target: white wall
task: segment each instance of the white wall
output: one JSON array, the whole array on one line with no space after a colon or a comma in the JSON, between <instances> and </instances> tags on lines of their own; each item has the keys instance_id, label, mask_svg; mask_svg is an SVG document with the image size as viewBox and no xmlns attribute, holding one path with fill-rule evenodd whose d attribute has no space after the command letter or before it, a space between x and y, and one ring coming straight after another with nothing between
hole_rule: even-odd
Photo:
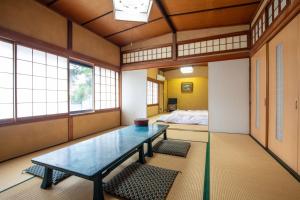
<instances>
[{"instance_id":1,"label":"white wall","mask_svg":"<svg viewBox=\"0 0 300 200\"><path fill-rule=\"evenodd\" d=\"M136 70L134 71L123 71L122 74L122 125L129 125L133 124L135 118L146 118L147 116L147 104L146 100L147 82L147 70Z\"/></svg>"},{"instance_id":2,"label":"white wall","mask_svg":"<svg viewBox=\"0 0 300 200\"><path fill-rule=\"evenodd\" d=\"M232 60L216 62L212 62L208 63L208 72L209 102L209 130L213 132L243 133L249 134L249 59L240 59L236 60Z\"/></svg>"}]
</instances>

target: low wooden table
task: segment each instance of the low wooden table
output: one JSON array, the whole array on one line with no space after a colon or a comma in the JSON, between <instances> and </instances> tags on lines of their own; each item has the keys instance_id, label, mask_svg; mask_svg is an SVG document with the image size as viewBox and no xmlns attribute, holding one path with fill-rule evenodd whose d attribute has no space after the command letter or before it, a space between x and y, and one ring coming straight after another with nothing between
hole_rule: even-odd
<instances>
[{"instance_id":1,"label":"low wooden table","mask_svg":"<svg viewBox=\"0 0 300 200\"><path fill-rule=\"evenodd\" d=\"M151 125L146 127L130 126L113 131L69 146L37 157L32 159L32 163L46 167L45 168L45 172L41 188L46 189L52 186L52 179L53 169L83 178L94 182L94 193L93 200L103 200L104 198L102 184L102 179L123 162L137 152L139 152L139 163L145 163L144 155L144 143L147 143L148 147L147 156L153 156L152 145L153 140L163 134L165 139L167 139L166 129L169 127L166 125Z\"/></svg>"}]
</instances>

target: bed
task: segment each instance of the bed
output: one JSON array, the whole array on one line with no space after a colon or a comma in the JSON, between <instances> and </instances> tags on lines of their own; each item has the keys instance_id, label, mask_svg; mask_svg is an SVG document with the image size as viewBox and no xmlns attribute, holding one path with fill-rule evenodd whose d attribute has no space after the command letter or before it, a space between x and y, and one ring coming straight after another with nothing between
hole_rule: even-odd
<instances>
[{"instance_id":1,"label":"bed","mask_svg":"<svg viewBox=\"0 0 300 200\"><path fill-rule=\"evenodd\" d=\"M202 125L207 126L208 124L208 111L206 110L176 110L169 114L166 114L159 117L158 122L172 123L177 124L197 125Z\"/></svg>"}]
</instances>

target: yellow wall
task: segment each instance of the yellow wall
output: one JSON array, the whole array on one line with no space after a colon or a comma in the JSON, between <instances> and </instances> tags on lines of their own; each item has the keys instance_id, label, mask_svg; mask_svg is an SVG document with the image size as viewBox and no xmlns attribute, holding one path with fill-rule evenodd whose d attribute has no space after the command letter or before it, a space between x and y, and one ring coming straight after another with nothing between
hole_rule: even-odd
<instances>
[{"instance_id":1,"label":"yellow wall","mask_svg":"<svg viewBox=\"0 0 300 200\"><path fill-rule=\"evenodd\" d=\"M177 98L178 103L177 107L179 108L177 109L208 109L208 78L206 77L194 77L192 78L181 78L171 79L166 82L168 82L167 84L168 98ZM181 90L181 83L184 82L193 82L193 92L191 93L182 93Z\"/></svg>"},{"instance_id":2,"label":"yellow wall","mask_svg":"<svg viewBox=\"0 0 300 200\"><path fill-rule=\"evenodd\" d=\"M156 68L151 68L147 70L147 77L150 78L155 79L156 80L158 72L158 69Z\"/></svg>"},{"instance_id":3,"label":"yellow wall","mask_svg":"<svg viewBox=\"0 0 300 200\"><path fill-rule=\"evenodd\" d=\"M157 115L159 112L159 106L157 105L153 106L148 106L147 109L147 116L149 117Z\"/></svg>"},{"instance_id":4,"label":"yellow wall","mask_svg":"<svg viewBox=\"0 0 300 200\"><path fill-rule=\"evenodd\" d=\"M164 97L163 102L164 100L164 108L163 106L164 110L162 111L167 112L167 108L168 98L168 82L166 79L164 82L164 89L163 93Z\"/></svg>"}]
</instances>

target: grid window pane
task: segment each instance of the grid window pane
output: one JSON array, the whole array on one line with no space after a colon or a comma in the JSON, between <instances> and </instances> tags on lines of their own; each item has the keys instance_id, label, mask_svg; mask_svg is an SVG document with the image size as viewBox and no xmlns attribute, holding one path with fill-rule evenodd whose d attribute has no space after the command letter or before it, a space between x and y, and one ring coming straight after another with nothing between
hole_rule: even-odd
<instances>
[{"instance_id":1,"label":"grid window pane","mask_svg":"<svg viewBox=\"0 0 300 200\"><path fill-rule=\"evenodd\" d=\"M65 108L58 109L58 101L61 100L67 103L67 92L68 88L67 86L68 82L66 75L67 71L66 64L68 59L41 51L17 45L17 84L17 117L26 117L37 116L61 113L65 113L68 112L68 105L64 104ZM63 93L65 98L58 96L58 90ZM60 72L59 77L62 79L58 79L58 71ZM57 67L59 59L60 68ZM30 52L32 56L30 60Z\"/></svg>"},{"instance_id":2,"label":"grid window pane","mask_svg":"<svg viewBox=\"0 0 300 200\"><path fill-rule=\"evenodd\" d=\"M147 105L157 104L158 102L158 83L150 81L147 81Z\"/></svg>"},{"instance_id":3,"label":"grid window pane","mask_svg":"<svg viewBox=\"0 0 300 200\"><path fill-rule=\"evenodd\" d=\"M3 104L8 104L13 103L13 93L12 89L0 88L0 105Z\"/></svg>"},{"instance_id":4,"label":"grid window pane","mask_svg":"<svg viewBox=\"0 0 300 200\"><path fill-rule=\"evenodd\" d=\"M33 62L42 64L46 64L46 53L41 51L35 50L33 50Z\"/></svg>"},{"instance_id":5,"label":"grid window pane","mask_svg":"<svg viewBox=\"0 0 300 200\"><path fill-rule=\"evenodd\" d=\"M18 74L23 74L32 75L32 62L20 60L18 60L17 63L17 70Z\"/></svg>"},{"instance_id":6,"label":"grid window pane","mask_svg":"<svg viewBox=\"0 0 300 200\"><path fill-rule=\"evenodd\" d=\"M33 63L33 75L35 76L39 76L46 77L46 65L43 64Z\"/></svg>"},{"instance_id":7,"label":"grid window pane","mask_svg":"<svg viewBox=\"0 0 300 200\"><path fill-rule=\"evenodd\" d=\"M101 68L97 66L96 65L95 70L100 70L100 74L98 76L95 72L95 79L97 79L101 81L97 84L95 84L95 109L106 109L119 107L117 103L118 99L116 92L117 90L117 86L116 81L118 84L118 73L112 70Z\"/></svg>"},{"instance_id":8,"label":"grid window pane","mask_svg":"<svg viewBox=\"0 0 300 200\"><path fill-rule=\"evenodd\" d=\"M53 54L47 53L46 58L47 56L47 65L56 66L57 66L57 56Z\"/></svg>"},{"instance_id":9,"label":"grid window pane","mask_svg":"<svg viewBox=\"0 0 300 200\"><path fill-rule=\"evenodd\" d=\"M19 60L32 61L32 49L30 48L19 45L17 45L17 59Z\"/></svg>"},{"instance_id":10,"label":"grid window pane","mask_svg":"<svg viewBox=\"0 0 300 200\"><path fill-rule=\"evenodd\" d=\"M11 58L13 58L13 45L10 43L2 41L0 41L0 57Z\"/></svg>"},{"instance_id":11,"label":"grid window pane","mask_svg":"<svg viewBox=\"0 0 300 200\"><path fill-rule=\"evenodd\" d=\"M7 73L12 74L13 72L13 59L9 58L3 57L0 56L0 73Z\"/></svg>"},{"instance_id":12,"label":"grid window pane","mask_svg":"<svg viewBox=\"0 0 300 200\"><path fill-rule=\"evenodd\" d=\"M33 103L33 116L40 116L45 115L47 114L46 109L47 111L47 107L46 103Z\"/></svg>"},{"instance_id":13,"label":"grid window pane","mask_svg":"<svg viewBox=\"0 0 300 200\"><path fill-rule=\"evenodd\" d=\"M18 113L17 112L18 116L19 117L27 117L32 116L32 103L18 103L17 107Z\"/></svg>"},{"instance_id":14,"label":"grid window pane","mask_svg":"<svg viewBox=\"0 0 300 200\"><path fill-rule=\"evenodd\" d=\"M6 119L10 119L13 118L13 103L7 104L0 103L0 111L1 109L0 116L0 120Z\"/></svg>"}]
</instances>

